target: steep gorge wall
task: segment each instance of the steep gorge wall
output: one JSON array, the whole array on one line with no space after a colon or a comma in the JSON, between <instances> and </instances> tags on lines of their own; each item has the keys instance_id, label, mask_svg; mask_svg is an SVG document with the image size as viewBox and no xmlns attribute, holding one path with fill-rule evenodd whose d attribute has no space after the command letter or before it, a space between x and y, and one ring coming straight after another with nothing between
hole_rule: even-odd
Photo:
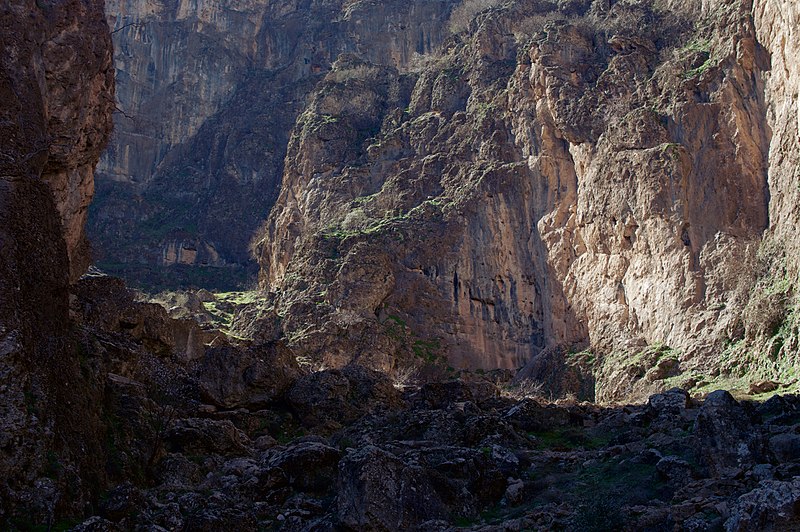
<instances>
[{"instance_id":1,"label":"steep gorge wall","mask_svg":"<svg viewBox=\"0 0 800 532\"><path fill-rule=\"evenodd\" d=\"M107 14L115 29L120 90L117 134L102 164L99 199L91 225L102 263L142 282L200 284L222 278L226 288L241 280L252 230L278 200L256 242L262 282L289 338L312 356L326 357L338 364L363 357L384 368L398 365L397 359L447 359L449 364L472 367L518 367L544 348L562 346L632 361L649 346L663 346L695 382L749 358L763 367L768 353L784 351L763 375L785 372L797 336L792 301L797 267L794 228L797 161L796 76L792 35L797 7L779 2L584 2L431 2L396 5L370 2L272 4L180 2L108 3ZM630 381L603 367L594 369L605 382Z\"/></svg>"},{"instance_id":2,"label":"steep gorge wall","mask_svg":"<svg viewBox=\"0 0 800 532\"><path fill-rule=\"evenodd\" d=\"M5 149L3 176L10 184L40 178L49 185L62 223L70 265L70 276L73 281L84 272L90 261L84 231L88 207L94 192L94 166L111 130L110 112L113 107L113 72L110 68L110 42L103 19L96 16L97 4L86 2L71 2L68 7L32 7L27 4L5 8L4 23L7 27L4 44L5 56L3 67L8 76L4 83L5 138L9 139ZM24 28L14 28L18 21ZM43 208L42 216L47 216L47 209Z\"/></svg>"},{"instance_id":3,"label":"steep gorge wall","mask_svg":"<svg viewBox=\"0 0 800 532\"><path fill-rule=\"evenodd\" d=\"M744 313L744 336L723 352L722 363L732 374L741 378L748 372L755 372L759 378L772 379L782 382L796 382L798 377L800 338L800 321L797 311L797 287L800 280L799 241L797 236L800 171L800 68L797 63L800 47L797 42L800 6L792 2L756 0L752 4L757 39L769 53L771 67L763 74L765 117L770 137L767 172L769 192L769 226L765 234L751 275L754 281Z\"/></svg>"},{"instance_id":4,"label":"steep gorge wall","mask_svg":"<svg viewBox=\"0 0 800 532\"><path fill-rule=\"evenodd\" d=\"M337 362L365 356L388 368L397 363L386 351L397 350L445 356L450 363L471 367L517 367L545 347L560 345L602 353L636 353L648 346L669 345L683 370L713 371L725 346L740 341L750 326L752 298L764 252L763 232L792 248L797 146L796 100L791 99L797 72L791 63L794 5L730 1L683 4L600 2L523 2L482 12L466 32L453 37L414 79L408 98L377 83L377 78L401 85L402 71L374 73L370 66L342 60L318 87L290 140L284 185L261 242L262 285L276 292L276 306L294 343ZM608 392L619 397L630 391L620 388Z\"/></svg>"},{"instance_id":5,"label":"steep gorge wall","mask_svg":"<svg viewBox=\"0 0 800 532\"><path fill-rule=\"evenodd\" d=\"M227 289L241 283L253 266L248 248L254 230L267 215L279 191L289 133L305 102L305 97L341 52L355 52L383 64L408 65L417 55L433 51L446 35L442 24L453 2L448 0L420 3L329 2L311 1L274 3L262 0L209 2L151 0L147 2L109 1L106 8L109 23L114 29L119 110L115 117L116 133L99 167L98 200L93 207L90 231L101 265L140 283L155 285L205 284L217 281Z\"/></svg>"},{"instance_id":6,"label":"steep gorge wall","mask_svg":"<svg viewBox=\"0 0 800 532\"><path fill-rule=\"evenodd\" d=\"M797 183L800 176L800 148L798 144L800 125L800 72L796 59L800 56L800 43L797 38L800 27L800 7L795 2L770 0L755 0L754 12L757 39L770 51L771 68L765 76L765 89L768 109L767 119L771 133L771 141L769 154L770 228L778 239L786 243L791 271L798 271L797 206L799 193Z\"/></svg>"}]
</instances>

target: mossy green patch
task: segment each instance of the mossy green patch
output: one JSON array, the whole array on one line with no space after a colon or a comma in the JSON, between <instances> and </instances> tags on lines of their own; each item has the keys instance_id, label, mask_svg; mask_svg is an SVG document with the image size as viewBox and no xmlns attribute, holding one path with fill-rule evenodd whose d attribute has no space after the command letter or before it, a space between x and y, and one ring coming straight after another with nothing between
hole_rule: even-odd
<instances>
[{"instance_id":1,"label":"mossy green patch","mask_svg":"<svg viewBox=\"0 0 800 532\"><path fill-rule=\"evenodd\" d=\"M592 450L607 447L612 437L604 435L602 436L591 435L577 427L561 427L553 430L540 432L530 432L528 434L536 439L536 448L542 450L567 451L579 449Z\"/></svg>"},{"instance_id":2,"label":"mossy green patch","mask_svg":"<svg viewBox=\"0 0 800 532\"><path fill-rule=\"evenodd\" d=\"M438 356L438 352L440 349L440 343L438 339L428 340L429 341L420 340L416 340L412 346L412 349L416 357L421 358L429 362L435 362ZM448 368L452 370L454 368Z\"/></svg>"},{"instance_id":3,"label":"mossy green patch","mask_svg":"<svg viewBox=\"0 0 800 532\"><path fill-rule=\"evenodd\" d=\"M220 292L214 294L215 298L211 301L204 301L203 305L205 309L211 316L216 326L225 331L229 330L233 322L236 310L240 307L258 302L263 296L257 291L236 291L232 292Z\"/></svg>"}]
</instances>

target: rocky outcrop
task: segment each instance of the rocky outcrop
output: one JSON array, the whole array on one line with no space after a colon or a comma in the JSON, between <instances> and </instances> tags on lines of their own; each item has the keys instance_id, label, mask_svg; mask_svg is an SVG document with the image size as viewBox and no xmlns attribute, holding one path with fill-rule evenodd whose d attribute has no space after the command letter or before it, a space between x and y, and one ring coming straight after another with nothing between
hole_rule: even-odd
<instances>
[{"instance_id":1,"label":"rocky outcrop","mask_svg":"<svg viewBox=\"0 0 800 532\"><path fill-rule=\"evenodd\" d=\"M305 425L313 427L327 426L331 430L339 429L344 425L351 423L370 413L385 411L399 408L401 404L400 394L393 386L386 375L358 366L348 366L340 370L324 370L305 375L295 381L287 395L287 399L294 412Z\"/></svg>"},{"instance_id":2,"label":"rocky outcrop","mask_svg":"<svg viewBox=\"0 0 800 532\"><path fill-rule=\"evenodd\" d=\"M94 194L94 168L111 132L111 113L113 109L114 75L111 62L111 46L105 22L97 13L98 2L75 2L68 6L61 6L56 10L47 10L48 24L55 26L45 37L42 48L44 71L43 103L50 137L48 155L41 176L50 186L60 215L70 261L70 278L74 281L85 271L91 260L84 230L89 206Z\"/></svg>"},{"instance_id":3,"label":"rocky outcrop","mask_svg":"<svg viewBox=\"0 0 800 532\"><path fill-rule=\"evenodd\" d=\"M366 447L349 454L341 464L337 492L342 495L339 499L338 515L343 525L352 529L396 530L401 529L415 529L424 522L446 516L446 509L437 496L423 469L405 464L397 457L376 447Z\"/></svg>"},{"instance_id":4,"label":"rocky outcrop","mask_svg":"<svg viewBox=\"0 0 800 532\"><path fill-rule=\"evenodd\" d=\"M147 327L126 327L125 323L157 323L152 304L127 303L106 322L97 321L97 312L121 298L112 290L97 289L112 280L83 279L72 310L83 325L79 377L69 384L94 399L81 410L81 416L101 416L104 444L96 453L105 473L103 497L93 496L92 517L77 508L68 511L34 507L37 503L58 500L59 479L70 466L60 453L48 454L48 475L34 485L36 495L18 507L36 511L29 518L33 524L67 515L88 518L78 529L126 530L144 527L258 530L267 526L281 529L326 528L451 530L492 526L521 529L561 528L580 531L597 525L636 529L657 527L743 530L781 529L797 523L794 479L800 468L787 443L796 435L799 404L796 396L776 397L760 406L739 403L724 392L713 393L705 403L694 401L682 389L651 397L648 405L608 408L576 403L546 404L530 398L519 401L500 395L490 380L467 382L453 380L397 390L390 387L385 376L356 366L313 372L294 378L292 387L264 399L264 380L234 380L239 368L232 366L227 374L195 368L178 349L161 347L170 323ZM213 405L205 403L209 389L235 392L226 397L243 397L248 391L260 400ZM272 376L277 381L297 367L272 360ZM246 360L259 350L237 352L232 346L225 351L227 360ZM768 440L770 452L751 452L749 443ZM8 521L11 527L25 528L18 517ZM92 441L84 433L79 440L84 446Z\"/></svg>"},{"instance_id":5,"label":"rocky outcrop","mask_svg":"<svg viewBox=\"0 0 800 532\"><path fill-rule=\"evenodd\" d=\"M795 510L800 499L800 492L796 481L783 481L765 480L754 490L740 497L735 506L731 517L725 524L727 531L762 530L774 530L789 529L797 526L800 521Z\"/></svg>"},{"instance_id":6,"label":"rocky outcrop","mask_svg":"<svg viewBox=\"0 0 800 532\"><path fill-rule=\"evenodd\" d=\"M720 390L712 393L708 396L695 421L698 448L697 452L714 475L722 477L736 476L743 468L752 467L758 460L762 452L763 442L759 441L758 433L754 433L748 413L740 406L728 392Z\"/></svg>"},{"instance_id":7,"label":"rocky outcrop","mask_svg":"<svg viewBox=\"0 0 800 532\"><path fill-rule=\"evenodd\" d=\"M207 349L194 367L194 372L202 383L203 390L210 403L227 408L264 406L281 399L299 376L300 372L292 353L282 345L277 345L263 345L250 349L244 349L223 345Z\"/></svg>"}]
</instances>

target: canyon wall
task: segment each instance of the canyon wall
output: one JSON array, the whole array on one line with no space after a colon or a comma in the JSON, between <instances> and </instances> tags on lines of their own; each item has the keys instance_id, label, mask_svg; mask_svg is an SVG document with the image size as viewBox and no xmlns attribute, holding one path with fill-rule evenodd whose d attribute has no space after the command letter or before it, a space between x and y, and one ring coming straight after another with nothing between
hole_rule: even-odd
<instances>
[{"instance_id":1,"label":"canyon wall","mask_svg":"<svg viewBox=\"0 0 800 532\"><path fill-rule=\"evenodd\" d=\"M309 93L339 54L353 51L380 63L405 65L436 48L446 35L443 23L453 2L448 0L420 3L329 2L311 1L277 3L260 0L213 2L158 0L137 2L107 1L106 13L113 32L118 85L115 135L99 166L98 200L93 207L90 231L100 266L143 285L170 286L190 284L228 288L242 285L256 269L248 248L256 227L267 216L280 186L288 137Z\"/></svg>"},{"instance_id":2,"label":"canyon wall","mask_svg":"<svg viewBox=\"0 0 800 532\"><path fill-rule=\"evenodd\" d=\"M111 67L111 46L104 20L96 16L97 3L71 2L68 7L32 7L28 3L6 8L3 21L8 30L4 36L4 69L8 77L4 82L4 139L8 139L1 173L10 190L18 186L40 188L39 180L48 184L63 227L63 235L70 264L70 277L73 281L84 272L90 261L84 227L94 188L94 167L111 131L110 111L113 107L113 71ZM37 216L50 216L45 204ZM15 28L14 23L20 23L23 29ZM20 22L29 18L32 23Z\"/></svg>"},{"instance_id":3,"label":"canyon wall","mask_svg":"<svg viewBox=\"0 0 800 532\"><path fill-rule=\"evenodd\" d=\"M762 351L789 314L796 272L794 222L797 188L797 67L793 65L796 6L731 0L714 2L519 2L484 10L413 72L364 57L342 57L313 92L289 142L283 186L259 244L262 286L275 292L275 306L294 344L337 363L364 357L385 368L396 365L398 349L468 367L519 367L547 346L633 359L649 345L669 353L672 375L696 373L695 382L716 369ZM775 375L791 351L786 337L787 348L764 374ZM609 387L617 374L600 366L600 378ZM787 311L768 319L775 299ZM758 294L780 293L764 303ZM631 382L608 393L619 396Z\"/></svg>"},{"instance_id":4,"label":"canyon wall","mask_svg":"<svg viewBox=\"0 0 800 532\"><path fill-rule=\"evenodd\" d=\"M761 377L790 380L797 341L793 301L796 275L797 129L796 6L790 2L741 0L624 2L586 1L387 3L306 1L283 5L259 2L154 2L109 2L106 11L117 46L115 60L119 89L115 136L100 165L97 200L90 225L100 265L145 285L238 286L253 270L248 248L256 251L267 321L276 319L295 348L338 365L357 359L386 369L438 360L449 367L516 368L550 347L574 354L590 350L598 386L615 396L631 392L651 364L660 365L658 386L698 384L748 366ZM253 322L238 324L244 335Z\"/></svg>"}]
</instances>

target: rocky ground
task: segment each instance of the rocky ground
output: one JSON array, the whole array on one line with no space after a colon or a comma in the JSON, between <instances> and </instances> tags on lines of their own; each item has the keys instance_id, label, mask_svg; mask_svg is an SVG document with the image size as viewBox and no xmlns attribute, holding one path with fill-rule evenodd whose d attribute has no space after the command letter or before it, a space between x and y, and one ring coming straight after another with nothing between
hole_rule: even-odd
<instances>
[{"instance_id":1,"label":"rocky ground","mask_svg":"<svg viewBox=\"0 0 800 532\"><path fill-rule=\"evenodd\" d=\"M95 433L81 436L101 441L96 458L100 483L80 513L64 514L65 500L47 500L47 494L63 488L68 499L72 467L53 451L36 484L53 488L31 493L38 514L7 512L5 526L12 530L30 530L37 523L82 530L782 530L800 525L800 396L775 396L763 403L736 400L727 392L717 390L700 402L679 389L652 396L646 404L602 406L573 400L550 402L536 396L537 389L501 383L493 374L474 374L436 382L394 381L384 374L354 364L337 369L302 368L282 341L234 343L218 331L203 330L192 320L172 320L160 305L137 302L118 279L86 276L77 286L70 307L78 328L75 360L81 376L73 385L77 393L91 397L83 415L96 419Z\"/></svg>"}]
</instances>

